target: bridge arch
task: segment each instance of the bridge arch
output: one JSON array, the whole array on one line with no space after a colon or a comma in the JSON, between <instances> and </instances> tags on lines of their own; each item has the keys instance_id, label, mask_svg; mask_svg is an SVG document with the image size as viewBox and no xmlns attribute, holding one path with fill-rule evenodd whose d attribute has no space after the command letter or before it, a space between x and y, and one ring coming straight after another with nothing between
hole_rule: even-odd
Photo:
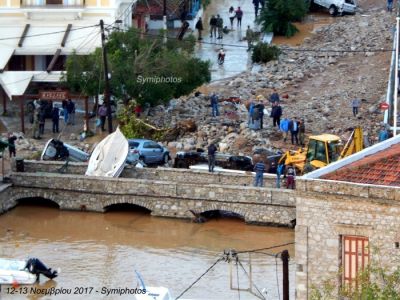
<instances>
[{"instance_id":1,"label":"bridge arch","mask_svg":"<svg viewBox=\"0 0 400 300\"><path fill-rule=\"evenodd\" d=\"M109 210L114 206L121 205L133 205L147 210L151 213L154 209L153 205L151 201L145 201L138 199L122 199L119 201L108 201L104 202L103 207L103 211L105 212Z\"/></svg>"},{"instance_id":2,"label":"bridge arch","mask_svg":"<svg viewBox=\"0 0 400 300\"><path fill-rule=\"evenodd\" d=\"M211 205L207 205L203 206L201 210L193 210L195 211L203 216L204 216L208 215L206 214L212 212L217 212L217 211L229 214L232 214L232 217L239 218L245 220L246 220L246 213L241 209L232 205L228 205L222 204L224 205L213 204L209 204Z\"/></svg>"},{"instance_id":3,"label":"bridge arch","mask_svg":"<svg viewBox=\"0 0 400 300\"><path fill-rule=\"evenodd\" d=\"M24 202L24 203L28 202L34 204L36 200L33 199L38 199L41 204L44 202L51 204L57 207L58 208L62 207L61 206L62 199L60 199L52 194L42 190L28 191L24 190L26 191L19 191L13 194L10 200L11 204L12 202L12 207L13 207L17 206L20 202ZM33 200L28 200L28 199L32 199Z\"/></svg>"}]
</instances>

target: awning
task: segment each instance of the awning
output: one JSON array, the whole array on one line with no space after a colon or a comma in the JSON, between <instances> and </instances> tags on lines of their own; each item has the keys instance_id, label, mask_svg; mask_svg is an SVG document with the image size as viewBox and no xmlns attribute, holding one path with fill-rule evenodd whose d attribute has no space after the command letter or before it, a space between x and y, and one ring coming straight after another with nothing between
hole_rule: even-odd
<instances>
[{"instance_id":1,"label":"awning","mask_svg":"<svg viewBox=\"0 0 400 300\"><path fill-rule=\"evenodd\" d=\"M14 48L5 46L6 47L0 47L0 72L4 72L3 71L9 60L13 54L15 50Z\"/></svg>"},{"instance_id":2,"label":"awning","mask_svg":"<svg viewBox=\"0 0 400 300\"><path fill-rule=\"evenodd\" d=\"M92 23L81 23L75 22L72 26L69 34L66 39L64 47L61 45L66 31L70 22L66 21L54 24L46 23L47 25L31 23L24 39L21 47L17 46L26 24L18 24L14 25L0 24L0 49L7 48L15 49L15 55L54 55L59 48L61 48L61 55L67 55L71 54L75 51L80 55L89 53L94 51L97 47L101 47L100 27ZM5 59L0 57L0 63ZM1 49L0 56L4 56Z\"/></svg>"},{"instance_id":3,"label":"awning","mask_svg":"<svg viewBox=\"0 0 400 300\"><path fill-rule=\"evenodd\" d=\"M59 82L62 77L62 71L48 73L45 71L6 71L0 74L0 83L6 93L11 100L13 96L20 96L24 94L30 82Z\"/></svg>"}]
</instances>

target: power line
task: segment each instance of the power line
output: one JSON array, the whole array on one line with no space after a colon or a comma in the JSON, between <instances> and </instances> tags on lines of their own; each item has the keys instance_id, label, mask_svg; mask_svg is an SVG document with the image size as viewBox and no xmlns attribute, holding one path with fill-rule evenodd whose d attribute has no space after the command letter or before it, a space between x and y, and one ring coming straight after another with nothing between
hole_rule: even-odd
<instances>
[{"instance_id":1,"label":"power line","mask_svg":"<svg viewBox=\"0 0 400 300\"><path fill-rule=\"evenodd\" d=\"M25 38L41 36L51 35L56 34L63 33L67 32L67 28L66 30L60 31L56 31L52 32L35 34L31 35L26 35ZM95 25L94 25L82 27L71 29L69 30L71 31L75 31L93 27L100 26L97 24ZM22 37L20 36L16 36L18 37L14 37L0 38L0 41L4 40L19 39Z\"/></svg>"},{"instance_id":2,"label":"power line","mask_svg":"<svg viewBox=\"0 0 400 300\"><path fill-rule=\"evenodd\" d=\"M177 300L180 298L191 288L199 281L200 281L202 277L203 277L216 265L221 261L223 260L223 257L220 257L201 275L187 288L177 297L174 299Z\"/></svg>"},{"instance_id":3,"label":"power line","mask_svg":"<svg viewBox=\"0 0 400 300\"><path fill-rule=\"evenodd\" d=\"M268 247L264 248L254 249L251 250L237 251L238 254L243 253L248 253L257 252L265 250L268 250L281 247L289 245L295 244L295 242L290 242L288 243L282 244Z\"/></svg>"}]
</instances>

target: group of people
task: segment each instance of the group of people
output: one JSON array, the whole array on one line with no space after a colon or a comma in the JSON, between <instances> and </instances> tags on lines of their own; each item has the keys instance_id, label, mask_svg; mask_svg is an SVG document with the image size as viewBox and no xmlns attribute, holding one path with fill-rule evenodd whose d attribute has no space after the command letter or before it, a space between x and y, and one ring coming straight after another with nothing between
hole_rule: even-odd
<instances>
[{"instance_id":1,"label":"group of people","mask_svg":"<svg viewBox=\"0 0 400 300\"><path fill-rule=\"evenodd\" d=\"M277 166L276 171L276 188L280 188L281 186L282 175L286 180L286 188L294 189L295 187L295 181L296 173L295 169L293 165L288 165L287 167L282 163ZM263 175L266 171L266 166L263 159L262 158L258 160L258 162L254 165L254 169L255 174L254 183L253 182L254 187L263 187L264 185L264 180Z\"/></svg>"}]
</instances>

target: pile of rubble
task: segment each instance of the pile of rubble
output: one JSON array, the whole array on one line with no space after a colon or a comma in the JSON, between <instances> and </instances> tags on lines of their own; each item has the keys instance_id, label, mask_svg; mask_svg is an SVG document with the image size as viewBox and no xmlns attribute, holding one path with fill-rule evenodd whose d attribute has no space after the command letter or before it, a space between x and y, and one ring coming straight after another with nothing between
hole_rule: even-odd
<instances>
[{"instance_id":1,"label":"pile of rubble","mask_svg":"<svg viewBox=\"0 0 400 300\"><path fill-rule=\"evenodd\" d=\"M379 103L385 98L391 53L385 50L392 48L392 28L395 21L394 15L382 11L369 15L357 15L338 18L336 22L316 29L313 36L305 39L304 43L298 47L283 46L279 60L262 65L254 66L252 71L246 72L232 79L208 85L206 89L217 93L222 98L236 96L242 99L242 104L233 105L228 102L221 102L220 117L212 118L208 95L194 94L173 100L168 108L157 107L153 112L152 120L155 125L173 127L183 120L191 119L197 126L197 131L181 133L174 141L169 141L168 146L181 150L192 150L198 148L203 148L212 142L218 143L220 151L227 151L238 154L246 154L257 148L262 147L272 150L292 147L282 143L280 131L272 127L272 122L268 115L264 117L265 129L258 131L248 130L247 121L248 115L245 102L260 94L267 100L274 87L282 95L287 93L288 98L281 101L285 117L300 117L305 119L307 134L330 133L341 135L354 126L361 126L372 137L377 134L379 125L384 116L377 108ZM362 99L361 113L353 118L350 103L354 96ZM264 101L268 109L268 101Z\"/></svg>"}]
</instances>

